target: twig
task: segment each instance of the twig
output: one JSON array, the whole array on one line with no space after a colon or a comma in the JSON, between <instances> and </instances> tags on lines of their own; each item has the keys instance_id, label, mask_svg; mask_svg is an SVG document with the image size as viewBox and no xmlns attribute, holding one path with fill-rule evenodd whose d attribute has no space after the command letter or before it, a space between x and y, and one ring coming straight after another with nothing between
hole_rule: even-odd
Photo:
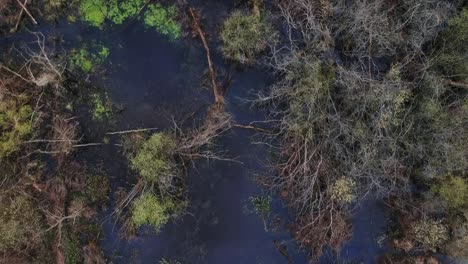
<instances>
[{"instance_id":1,"label":"twig","mask_svg":"<svg viewBox=\"0 0 468 264\"><path fill-rule=\"evenodd\" d=\"M31 19L33 23L37 25L38 23L37 21L27 9L25 5L18 0L15 1L22 7L22 8Z\"/></svg>"},{"instance_id":2,"label":"twig","mask_svg":"<svg viewBox=\"0 0 468 264\"><path fill-rule=\"evenodd\" d=\"M463 88L468 89L468 83L463 82L459 82L448 80L443 81L448 85L459 88Z\"/></svg>"},{"instance_id":3,"label":"twig","mask_svg":"<svg viewBox=\"0 0 468 264\"><path fill-rule=\"evenodd\" d=\"M142 129L128 130L124 131L108 132L105 134L108 135L122 134L131 133L142 132L147 131L156 130L159 128L146 128Z\"/></svg>"},{"instance_id":4,"label":"twig","mask_svg":"<svg viewBox=\"0 0 468 264\"><path fill-rule=\"evenodd\" d=\"M261 132L266 134L270 134L270 135L274 134L273 132L262 128L257 127L250 125L244 125L236 124L232 124L232 127L234 127L246 129L250 129Z\"/></svg>"},{"instance_id":5,"label":"twig","mask_svg":"<svg viewBox=\"0 0 468 264\"><path fill-rule=\"evenodd\" d=\"M12 32L16 32L18 28L20 22L24 11L23 7L20 11L20 13L17 20L16 24L13 30L12 31ZM28 1L29 0L25 0L23 5L26 5Z\"/></svg>"}]
</instances>

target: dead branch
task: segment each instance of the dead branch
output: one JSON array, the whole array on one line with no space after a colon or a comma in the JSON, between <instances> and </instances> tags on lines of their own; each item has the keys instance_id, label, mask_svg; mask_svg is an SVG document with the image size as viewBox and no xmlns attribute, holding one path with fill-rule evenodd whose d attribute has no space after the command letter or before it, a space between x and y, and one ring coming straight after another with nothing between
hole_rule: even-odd
<instances>
[{"instance_id":1,"label":"dead branch","mask_svg":"<svg viewBox=\"0 0 468 264\"><path fill-rule=\"evenodd\" d=\"M16 1L26 13L29 16L33 23L37 25L38 23L37 21L28 10L25 5L27 2L26 0L25 4L21 3L20 0L16 0Z\"/></svg>"},{"instance_id":2,"label":"dead branch","mask_svg":"<svg viewBox=\"0 0 468 264\"><path fill-rule=\"evenodd\" d=\"M215 98L215 102L218 103L223 103L224 97L223 91L221 91L221 90L218 83L216 73L214 69L211 57L211 55L209 47L205 37L205 33L202 30L197 16L194 11L194 9L190 7L188 10L189 10L190 17L192 18L192 26L195 30L200 38L203 44L206 53L211 81L213 87L213 91Z\"/></svg>"},{"instance_id":3,"label":"dead branch","mask_svg":"<svg viewBox=\"0 0 468 264\"><path fill-rule=\"evenodd\" d=\"M18 27L23 15L24 10L23 7L20 11L20 15L19 13L18 18L14 28L13 27L12 32L16 32L18 28ZM28 0L25 0L23 5L26 6L28 2Z\"/></svg>"},{"instance_id":4,"label":"dead branch","mask_svg":"<svg viewBox=\"0 0 468 264\"><path fill-rule=\"evenodd\" d=\"M145 132L148 131L158 130L160 128L146 128L142 129L127 130L123 131L109 132L106 133L106 135L126 134L131 133Z\"/></svg>"}]
</instances>

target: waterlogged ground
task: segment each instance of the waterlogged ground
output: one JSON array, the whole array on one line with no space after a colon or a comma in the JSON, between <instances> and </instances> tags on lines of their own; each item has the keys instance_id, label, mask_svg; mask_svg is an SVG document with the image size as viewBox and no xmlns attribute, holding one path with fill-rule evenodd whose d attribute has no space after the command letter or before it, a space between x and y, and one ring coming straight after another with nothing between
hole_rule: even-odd
<instances>
[{"instance_id":1,"label":"waterlogged ground","mask_svg":"<svg viewBox=\"0 0 468 264\"><path fill-rule=\"evenodd\" d=\"M168 36L146 28L138 21L101 29L82 23L69 23L64 19L57 24L43 23L38 27L30 30L43 32L48 37L57 37L70 58L83 70L90 73L89 84L100 88L92 107L87 104L73 106L80 111L93 111L93 120L79 120L84 127L85 141L90 142L102 141L104 132L150 127L163 130L172 127L172 118L188 126L196 124L206 108L212 101L211 89L205 88L207 63L204 51L198 40L190 38L171 40ZM200 161L188 171L187 179L190 203L185 216L167 225L156 235L149 229L139 230L136 238L129 240L120 237L119 226L111 214L116 202L112 194L109 206L99 217L103 225L100 244L104 252L113 263L158 263L162 258L177 260L183 263L289 263L274 244L281 241L294 263L307 263L305 254L298 249L286 229L287 213L279 201L272 198L273 218L278 218L278 230L264 230L263 222L250 208L249 197L264 194L254 180L254 176L268 173L265 166L269 157L268 151L260 145L251 143L256 140L251 131L233 130L217 142L219 149L225 151L228 157L236 158L238 162ZM221 58L216 34L221 22L236 5L235 1L200 0L189 3L200 8L205 18L203 22L208 33L214 57L214 63L226 73L231 73L233 80L227 95L228 109L238 123L247 124L251 121L265 119L262 113L252 111L238 98L248 98L256 91L266 88L273 80L266 70L252 68L241 70L235 68ZM374 264L375 257L383 251L377 242L384 231L388 217L382 210L383 206L372 200L361 208L357 208L354 223L355 236L343 249L341 256ZM120 152L117 137L106 136L107 145L85 149L77 156L89 165L105 168L110 178L113 191L131 186L134 182L133 174L127 166L126 160ZM14 43L28 41L30 35L26 32L5 37L1 42L2 47L9 47ZM107 112L105 105L111 101L117 111L112 115ZM328 253L322 263L333 263L335 258ZM96 125L100 119L107 121L102 124ZM82 52L84 46L90 53Z\"/></svg>"}]
</instances>

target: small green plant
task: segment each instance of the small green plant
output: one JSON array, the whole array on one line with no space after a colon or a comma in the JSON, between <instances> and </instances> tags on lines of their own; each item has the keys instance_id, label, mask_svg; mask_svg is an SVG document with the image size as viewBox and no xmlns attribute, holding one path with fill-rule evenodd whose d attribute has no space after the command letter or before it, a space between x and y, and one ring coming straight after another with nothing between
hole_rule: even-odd
<instances>
[{"instance_id":1,"label":"small green plant","mask_svg":"<svg viewBox=\"0 0 468 264\"><path fill-rule=\"evenodd\" d=\"M175 174L176 166L173 160L173 156L176 148L176 143L173 137L164 133L156 133L143 143L141 148L131 160L132 168L139 172L140 175L146 180L150 182L155 182L160 183L161 187L170 185Z\"/></svg>"},{"instance_id":2,"label":"small green plant","mask_svg":"<svg viewBox=\"0 0 468 264\"><path fill-rule=\"evenodd\" d=\"M331 196L331 199L343 205L352 203L356 198L355 192L356 186L356 182L349 178L342 177L334 182L330 187L329 191Z\"/></svg>"},{"instance_id":3,"label":"small green plant","mask_svg":"<svg viewBox=\"0 0 468 264\"><path fill-rule=\"evenodd\" d=\"M5 253L17 252L36 247L42 239L41 235L45 229L43 223L41 215L37 208L27 197L20 195L15 196L5 195L0 198L0 222L2 223L0 226L0 252Z\"/></svg>"},{"instance_id":4,"label":"small green plant","mask_svg":"<svg viewBox=\"0 0 468 264\"><path fill-rule=\"evenodd\" d=\"M89 73L93 71L96 65L102 64L106 60L110 53L109 48L101 45L97 45L90 48L84 46L78 50L72 50L70 58L70 63L72 67L80 70L85 73ZM92 49L95 52L91 52Z\"/></svg>"},{"instance_id":5,"label":"small green plant","mask_svg":"<svg viewBox=\"0 0 468 264\"><path fill-rule=\"evenodd\" d=\"M446 225L442 224L440 221L430 220L421 220L413 224L412 228L412 232L411 232L413 236L415 241L420 244L427 249L435 251L439 247L448 240L449 236L449 231Z\"/></svg>"},{"instance_id":6,"label":"small green plant","mask_svg":"<svg viewBox=\"0 0 468 264\"><path fill-rule=\"evenodd\" d=\"M223 43L222 52L225 57L239 62L245 64L250 64L254 62L256 56L267 49L268 45L276 43L278 37L277 33L270 24L266 16L263 17L250 14L246 14L240 11L234 11L226 20L223 25L220 36Z\"/></svg>"},{"instance_id":7,"label":"small green plant","mask_svg":"<svg viewBox=\"0 0 468 264\"><path fill-rule=\"evenodd\" d=\"M468 181L460 176L448 175L440 180L439 182L432 187L432 191L437 194L446 202L448 207L452 209L460 209L468 205Z\"/></svg>"},{"instance_id":8,"label":"small green plant","mask_svg":"<svg viewBox=\"0 0 468 264\"><path fill-rule=\"evenodd\" d=\"M146 26L155 28L160 33L169 37L174 40L180 37L181 33L181 28L180 24L176 21L177 10L175 5L165 7L158 3L158 4L150 4L144 16L144 22Z\"/></svg>"},{"instance_id":9,"label":"small green plant","mask_svg":"<svg viewBox=\"0 0 468 264\"><path fill-rule=\"evenodd\" d=\"M267 231L267 222L271 212L271 197L269 196L257 196L253 197L249 197L249 200L257 216L261 218L264 224L265 231Z\"/></svg>"},{"instance_id":10,"label":"small green plant","mask_svg":"<svg viewBox=\"0 0 468 264\"><path fill-rule=\"evenodd\" d=\"M100 94L93 94L91 98L92 100L92 110L91 108L92 119L96 121L100 121L109 120L112 116L113 112L112 111L112 103L108 97L106 93L101 96Z\"/></svg>"},{"instance_id":11,"label":"small green plant","mask_svg":"<svg viewBox=\"0 0 468 264\"><path fill-rule=\"evenodd\" d=\"M170 199L165 199L165 200L157 198L153 193L146 192L134 201L132 211L132 221L135 226L140 227L143 225L149 225L153 227L157 233L168 222L171 216L171 212L174 212L176 209L176 204Z\"/></svg>"},{"instance_id":12,"label":"small green plant","mask_svg":"<svg viewBox=\"0 0 468 264\"><path fill-rule=\"evenodd\" d=\"M31 117L33 112L30 106L19 103L15 100L1 100L0 105L0 160L6 157L16 151L18 151L21 144L32 132L32 122Z\"/></svg>"}]
</instances>

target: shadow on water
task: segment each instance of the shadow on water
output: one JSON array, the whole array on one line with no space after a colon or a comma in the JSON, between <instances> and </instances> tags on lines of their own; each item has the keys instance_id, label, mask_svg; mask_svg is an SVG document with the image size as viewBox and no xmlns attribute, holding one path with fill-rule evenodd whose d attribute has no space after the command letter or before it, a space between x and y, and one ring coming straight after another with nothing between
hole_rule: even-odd
<instances>
[{"instance_id":1,"label":"shadow on water","mask_svg":"<svg viewBox=\"0 0 468 264\"><path fill-rule=\"evenodd\" d=\"M287 250L296 263L307 263L305 255L298 250L283 224L279 231L265 232L262 221L254 214L247 212L248 198L263 192L254 181L253 175L266 172L265 164L269 155L267 150L258 145L251 144L252 133L248 131L233 130L217 142L219 149L227 151L228 157L238 157L238 162L197 162L195 169L191 169L187 176L190 203L187 215L165 226L158 235L147 229L140 230L137 237L131 240L120 239L119 226L109 215L115 205L112 194L108 210L103 215L103 230L100 243L104 251L113 263L157 263L161 258L176 259L184 263L288 263L272 241L286 241ZM206 72L206 57L199 42L191 39L173 42L154 32L143 28L138 22L122 30L113 28L103 31L92 29L84 25L63 22L56 26L44 25L34 30L63 37L65 47L78 46L80 42L97 41L109 47L111 51L106 69L95 84L104 86L112 101L123 110L116 116L116 126L107 129L124 130L144 127L171 128L171 116L180 119L212 102L211 90L201 88ZM233 80L227 95L228 109L236 121L242 124L265 118L261 113L251 111L236 98L248 97L250 92L263 89L271 83L272 76L258 69L247 69L242 71L233 70ZM359 209L354 220L356 237L343 249L342 255L359 259L363 256L369 256L364 263L372 263L373 257L380 252L374 239L385 221L379 205L372 205ZM134 179L125 159L116 146L108 144L98 149L85 149L79 156L92 166L101 166L107 170L114 191L119 187L130 187ZM203 9L205 29L209 32L215 64L229 71L230 67L221 57L215 47L219 47L216 33L221 22L235 5L233 1L195 0L192 4ZM1 41L2 48L16 41L27 41L27 34L17 34ZM284 220L289 216L278 200L273 200L273 207ZM325 263L332 262L324 259Z\"/></svg>"}]
</instances>

